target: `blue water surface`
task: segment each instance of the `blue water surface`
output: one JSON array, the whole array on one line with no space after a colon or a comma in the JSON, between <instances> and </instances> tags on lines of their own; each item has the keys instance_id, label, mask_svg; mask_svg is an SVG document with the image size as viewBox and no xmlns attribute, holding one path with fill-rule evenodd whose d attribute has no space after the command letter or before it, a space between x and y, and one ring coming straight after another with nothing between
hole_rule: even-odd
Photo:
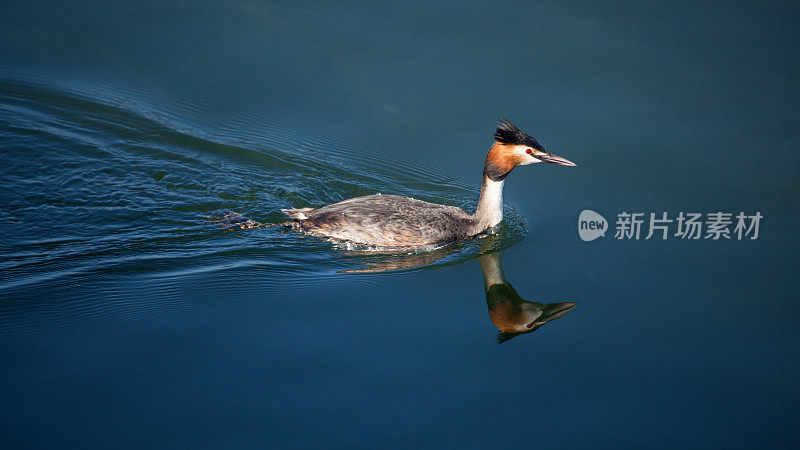
<instances>
[{"instance_id":1,"label":"blue water surface","mask_svg":"<svg viewBox=\"0 0 800 450\"><path fill-rule=\"evenodd\" d=\"M442 2L409 3L140 1L4 2L0 12L0 448L280 447L639 448L796 448L800 442L800 378L797 288L799 199L800 9L796 4L565 2L555 4ZM283 222L282 208L319 206L363 194L398 194L470 209L476 205L483 161L499 116L507 116L555 153L578 163L575 168L541 164L514 169L505 185L505 221L492 236L412 255L368 253L275 227L240 229L223 220L232 211L263 225ZM718 213L762 214L758 239L682 239L671 232L668 239L614 239L619 213ZM568 314L497 345L508 311L560 302L578 303ZM609 220L606 236L588 243L578 238L578 214L587 208ZM486 292L488 257L503 268L505 289Z\"/></svg>"}]
</instances>

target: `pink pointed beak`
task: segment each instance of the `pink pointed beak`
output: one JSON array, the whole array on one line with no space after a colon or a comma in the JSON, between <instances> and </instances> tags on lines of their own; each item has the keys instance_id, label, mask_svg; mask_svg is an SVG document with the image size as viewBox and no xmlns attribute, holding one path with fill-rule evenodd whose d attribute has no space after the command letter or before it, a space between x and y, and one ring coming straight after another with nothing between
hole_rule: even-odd
<instances>
[{"instance_id":1,"label":"pink pointed beak","mask_svg":"<svg viewBox=\"0 0 800 450\"><path fill-rule=\"evenodd\" d=\"M547 155L536 155L537 158L544 162L555 163L560 165L569 166L577 166L576 164L566 159L555 155L549 154Z\"/></svg>"}]
</instances>

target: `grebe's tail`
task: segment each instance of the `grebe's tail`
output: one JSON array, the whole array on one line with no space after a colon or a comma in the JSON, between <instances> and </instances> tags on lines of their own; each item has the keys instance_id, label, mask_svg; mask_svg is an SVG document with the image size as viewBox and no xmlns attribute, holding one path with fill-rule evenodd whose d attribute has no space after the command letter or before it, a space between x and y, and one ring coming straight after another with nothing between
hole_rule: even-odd
<instances>
[{"instance_id":1,"label":"grebe's tail","mask_svg":"<svg viewBox=\"0 0 800 450\"><path fill-rule=\"evenodd\" d=\"M307 219L306 213L314 210L316 208L290 208L286 209L282 209L281 211L292 219L298 220L302 220Z\"/></svg>"}]
</instances>

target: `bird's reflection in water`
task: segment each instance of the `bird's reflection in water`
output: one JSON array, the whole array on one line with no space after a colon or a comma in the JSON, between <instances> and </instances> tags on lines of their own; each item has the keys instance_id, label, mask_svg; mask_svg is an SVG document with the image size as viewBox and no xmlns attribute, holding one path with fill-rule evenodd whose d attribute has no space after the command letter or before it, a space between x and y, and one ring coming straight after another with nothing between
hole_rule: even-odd
<instances>
[{"instance_id":1,"label":"bird's reflection in water","mask_svg":"<svg viewBox=\"0 0 800 450\"><path fill-rule=\"evenodd\" d=\"M519 296L513 287L505 278L502 267L501 254L501 239L495 235L487 235L475 246L480 247L478 259L483 275L485 293L490 319L498 327L497 343L503 343L517 336L535 331L543 325L562 316L576 307L576 302L542 303L525 300ZM455 246L450 246L432 251L412 254L382 255L373 259L361 257L359 261L360 268L339 271L343 273L371 273L404 270L430 265L438 261L445 260L451 255L465 249ZM349 255L343 253L342 256L354 256L359 254L354 252Z\"/></svg>"},{"instance_id":2,"label":"bird's reflection in water","mask_svg":"<svg viewBox=\"0 0 800 450\"><path fill-rule=\"evenodd\" d=\"M431 265L460 251L455 245L442 248L418 253L383 253L375 255L368 253L355 251L349 252L341 251L338 256L357 263L359 267L339 270L338 273L380 273L396 271L409 270Z\"/></svg>"},{"instance_id":3,"label":"bird's reflection in water","mask_svg":"<svg viewBox=\"0 0 800 450\"><path fill-rule=\"evenodd\" d=\"M572 302L551 303L547 304L525 300L520 297L512 286L505 278L502 268L501 253L484 254L478 258L483 272L484 286L489 315L491 320L499 330L497 337L497 342L502 343L520 335L533 332L546 323L558 318L575 308L577 304Z\"/></svg>"}]
</instances>

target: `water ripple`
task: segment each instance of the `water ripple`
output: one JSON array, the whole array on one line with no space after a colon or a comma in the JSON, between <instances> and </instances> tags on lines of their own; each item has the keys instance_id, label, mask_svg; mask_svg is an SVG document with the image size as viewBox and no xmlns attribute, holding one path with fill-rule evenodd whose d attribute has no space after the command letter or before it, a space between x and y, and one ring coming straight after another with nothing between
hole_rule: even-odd
<instances>
[{"instance_id":1,"label":"water ripple","mask_svg":"<svg viewBox=\"0 0 800 450\"><path fill-rule=\"evenodd\" d=\"M317 206L356 196L378 193L396 193L472 209L475 205L474 191L418 162L383 158L362 149L377 147L375 143L345 130L338 134L323 130L298 130L297 126L277 117L258 131L245 129L245 121L214 130L184 123L167 113L149 108L107 90L73 90L0 78L0 137L3 141L0 174L0 292L7 300L0 305L0 320L7 325L19 318L19 310L65 320L64 309L88 316L112 317L123 309L134 315L136 310L123 286L138 284L157 299L179 298L179 287L191 281L193 289L233 289L239 297L249 295L240 289L291 289L293 293L311 292L322 283L335 290L372 284L371 278L351 275L441 267L469 260L488 248L509 247L527 234L527 222L512 208L507 206L507 218L497 235L426 252L401 255L367 254L277 228L229 231L211 224L205 219L225 210L233 210L264 224L284 221L281 208ZM26 296L33 286L44 288L60 301L58 309ZM103 296L81 296L81 291L103 288Z\"/></svg>"}]
</instances>

